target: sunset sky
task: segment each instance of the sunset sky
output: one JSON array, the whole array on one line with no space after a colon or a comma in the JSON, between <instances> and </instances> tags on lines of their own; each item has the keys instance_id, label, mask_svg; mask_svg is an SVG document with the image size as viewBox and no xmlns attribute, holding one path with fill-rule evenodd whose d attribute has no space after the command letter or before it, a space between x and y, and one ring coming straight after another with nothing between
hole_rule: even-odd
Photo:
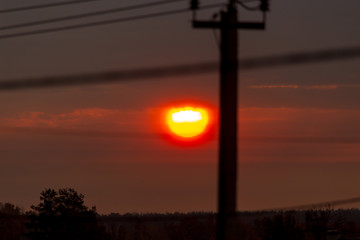
<instances>
[{"instance_id":1,"label":"sunset sky","mask_svg":"<svg viewBox=\"0 0 360 240\"><path fill-rule=\"evenodd\" d=\"M161 79L135 80L113 84L36 89L0 92L0 202L11 202L26 209L39 202L39 193L46 188L72 187L84 194L87 206L96 205L99 213L216 211L218 143L216 138L194 147L182 147L171 143L160 136L155 125L163 123L160 117L154 122L154 114L170 103L190 100L205 103L217 110L218 104L218 73L182 77L176 76ZM342 199L360 197L360 59L244 71L239 73L239 135L238 210L255 210L284 207ZM219 51L213 30L192 29L190 12L89 28L8 39L1 39L2 35L30 30L61 26L187 8L188 1L79 20L0 32L0 80L95 72L110 70L121 70L178 65L218 60ZM266 31L239 31L240 59L315 50L360 46L360 1L320 0L316 1L272 0ZM36 10L0 14L0 27L14 24L151 2L144 0L130 1L100 0L95 2ZM2 0L1 9L51 2L47 0L20 1ZM260 20L260 13L249 13L239 6L240 20ZM200 11L197 19L209 20L221 7ZM226 3L225 0L202 0L200 4ZM360 207L359 203L343 207Z\"/></svg>"}]
</instances>

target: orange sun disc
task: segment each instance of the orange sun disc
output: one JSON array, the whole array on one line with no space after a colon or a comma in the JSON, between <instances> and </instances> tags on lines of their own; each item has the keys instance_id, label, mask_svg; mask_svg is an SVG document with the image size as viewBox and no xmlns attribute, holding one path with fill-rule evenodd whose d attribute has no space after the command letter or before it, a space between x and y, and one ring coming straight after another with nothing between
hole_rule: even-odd
<instances>
[{"instance_id":1,"label":"orange sun disc","mask_svg":"<svg viewBox=\"0 0 360 240\"><path fill-rule=\"evenodd\" d=\"M209 121L209 117L207 111L202 108L185 107L181 108L173 108L169 110L166 116L166 122L170 130L176 135L180 137L186 138L190 138L198 136L204 133Z\"/></svg>"}]
</instances>

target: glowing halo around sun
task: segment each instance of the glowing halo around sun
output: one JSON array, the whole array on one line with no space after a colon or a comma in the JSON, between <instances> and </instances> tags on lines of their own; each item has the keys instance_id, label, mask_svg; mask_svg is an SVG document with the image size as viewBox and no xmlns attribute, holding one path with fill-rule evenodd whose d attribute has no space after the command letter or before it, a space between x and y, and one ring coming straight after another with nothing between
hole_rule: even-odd
<instances>
[{"instance_id":1,"label":"glowing halo around sun","mask_svg":"<svg viewBox=\"0 0 360 240\"><path fill-rule=\"evenodd\" d=\"M150 123L154 133L155 133L163 140L177 147L199 147L204 144L210 143L217 136L218 116L217 109L212 104L194 99L182 99L180 100L170 101L148 110Z\"/></svg>"},{"instance_id":2,"label":"glowing halo around sun","mask_svg":"<svg viewBox=\"0 0 360 240\"><path fill-rule=\"evenodd\" d=\"M166 117L166 123L169 128L173 134L180 137L189 139L194 138L204 133L206 129L209 122L209 114L205 109L201 108L197 108L186 106L187 107L176 108L172 108L167 112Z\"/></svg>"}]
</instances>

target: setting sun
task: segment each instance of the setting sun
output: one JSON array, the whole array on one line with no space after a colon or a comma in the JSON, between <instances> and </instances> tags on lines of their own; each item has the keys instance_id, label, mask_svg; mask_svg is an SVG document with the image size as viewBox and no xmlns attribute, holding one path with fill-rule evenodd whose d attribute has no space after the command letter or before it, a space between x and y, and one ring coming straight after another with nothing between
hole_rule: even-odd
<instances>
[{"instance_id":1,"label":"setting sun","mask_svg":"<svg viewBox=\"0 0 360 240\"><path fill-rule=\"evenodd\" d=\"M181 108L171 108L168 112L166 116L166 121L167 125L171 131L171 132L180 137L187 138L191 138L196 137L204 133L209 121L209 116L206 110L202 108L195 108L186 106Z\"/></svg>"}]
</instances>

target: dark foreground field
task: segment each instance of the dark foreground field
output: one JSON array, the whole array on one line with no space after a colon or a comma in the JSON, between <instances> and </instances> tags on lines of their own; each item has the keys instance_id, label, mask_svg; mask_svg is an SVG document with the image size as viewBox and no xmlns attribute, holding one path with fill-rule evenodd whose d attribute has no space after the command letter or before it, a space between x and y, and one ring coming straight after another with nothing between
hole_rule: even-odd
<instances>
[{"instance_id":1,"label":"dark foreground field","mask_svg":"<svg viewBox=\"0 0 360 240\"><path fill-rule=\"evenodd\" d=\"M215 239L216 214L201 212L197 213L147 214L120 214L100 215L96 214L94 219L90 213L87 217L74 214L69 212L64 215L41 217L36 215L32 212L25 212L11 204L1 204L0 219L0 240L69 240L88 240L92 239L101 240L207 240ZM360 239L360 210L356 209L340 210L322 209L316 210L281 212L270 211L262 212L239 212L236 225L236 239L247 240L340 240Z\"/></svg>"}]
</instances>

